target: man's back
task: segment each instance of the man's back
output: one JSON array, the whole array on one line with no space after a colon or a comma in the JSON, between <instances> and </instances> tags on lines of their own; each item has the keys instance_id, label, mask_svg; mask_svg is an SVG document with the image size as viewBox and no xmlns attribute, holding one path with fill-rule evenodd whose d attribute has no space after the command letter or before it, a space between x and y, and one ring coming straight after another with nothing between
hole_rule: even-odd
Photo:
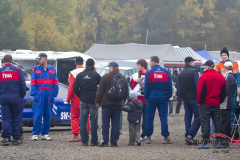
<instances>
[{"instance_id":1,"label":"man's back","mask_svg":"<svg viewBox=\"0 0 240 160\"><path fill-rule=\"evenodd\" d=\"M13 93L20 94L22 98L25 96L26 92L26 86L23 72L21 70L19 67L16 67L10 64L11 63L6 63L4 67L0 68L0 94L11 93Z\"/></svg>"},{"instance_id":2,"label":"man's back","mask_svg":"<svg viewBox=\"0 0 240 160\"><path fill-rule=\"evenodd\" d=\"M156 65L148 72L147 73L145 79L144 91L144 95L145 99L148 99L151 92L161 92L161 96L163 97L167 97L168 98L172 97L172 83L170 73L165 69L161 67L159 66L161 65Z\"/></svg>"},{"instance_id":3,"label":"man's back","mask_svg":"<svg viewBox=\"0 0 240 160\"><path fill-rule=\"evenodd\" d=\"M198 83L198 79L199 79L198 75L196 71L192 66L188 65L186 65L186 66L182 72L181 71L178 77L178 81L179 85L178 86L180 90L180 94L182 98L184 101L194 99L196 99L197 88L196 84Z\"/></svg>"},{"instance_id":4,"label":"man's back","mask_svg":"<svg viewBox=\"0 0 240 160\"><path fill-rule=\"evenodd\" d=\"M226 89L226 83L225 79L222 75L218 73L213 69L209 69L203 73L199 80L197 92L197 99L199 104L205 104L211 106L217 106L224 101L225 98L227 94Z\"/></svg>"},{"instance_id":5,"label":"man's back","mask_svg":"<svg viewBox=\"0 0 240 160\"><path fill-rule=\"evenodd\" d=\"M80 91L78 96L80 97L81 101L85 103L93 104L95 103L95 99L97 90L97 87L101 80L101 76L98 73L94 72L94 68L86 68L84 71L78 74L74 83L73 88L75 90L79 88L80 88ZM77 86L75 85L77 84ZM76 84L75 83L76 81Z\"/></svg>"}]
</instances>

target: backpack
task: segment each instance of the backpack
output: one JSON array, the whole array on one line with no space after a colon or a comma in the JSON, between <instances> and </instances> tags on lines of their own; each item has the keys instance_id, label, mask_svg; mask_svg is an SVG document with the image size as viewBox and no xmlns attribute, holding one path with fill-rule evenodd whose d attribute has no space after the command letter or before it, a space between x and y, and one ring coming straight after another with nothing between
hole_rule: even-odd
<instances>
[{"instance_id":1,"label":"backpack","mask_svg":"<svg viewBox=\"0 0 240 160\"><path fill-rule=\"evenodd\" d=\"M126 92L125 90L126 86L125 81L123 77L120 73L117 74L109 73L113 75L113 79L111 81L110 90L109 88L108 94L111 99L116 100L121 100L125 98L126 98Z\"/></svg>"}]
</instances>

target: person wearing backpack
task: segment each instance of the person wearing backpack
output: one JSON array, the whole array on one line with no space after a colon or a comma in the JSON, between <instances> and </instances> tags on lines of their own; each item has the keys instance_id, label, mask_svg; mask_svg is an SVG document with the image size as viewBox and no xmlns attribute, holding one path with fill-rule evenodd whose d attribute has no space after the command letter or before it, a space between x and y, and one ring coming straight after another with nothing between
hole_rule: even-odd
<instances>
[{"instance_id":1,"label":"person wearing backpack","mask_svg":"<svg viewBox=\"0 0 240 160\"><path fill-rule=\"evenodd\" d=\"M116 62L112 62L106 67L109 67L109 73L104 75L101 80L96 96L96 106L98 107L102 106L102 135L103 139L98 146L103 147L108 147L109 137L109 133L110 121L111 119L111 147L117 147L117 142L119 139L120 131L119 127L120 121L120 117L121 109L123 106L128 97L129 93L127 80L124 76L119 73L119 68L117 63Z\"/></svg>"}]
</instances>

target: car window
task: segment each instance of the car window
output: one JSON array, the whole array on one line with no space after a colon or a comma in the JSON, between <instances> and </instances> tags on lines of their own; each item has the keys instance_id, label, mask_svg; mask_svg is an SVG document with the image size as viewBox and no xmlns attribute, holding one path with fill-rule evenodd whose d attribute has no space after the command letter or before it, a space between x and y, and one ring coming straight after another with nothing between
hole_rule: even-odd
<instances>
[{"instance_id":1,"label":"car window","mask_svg":"<svg viewBox=\"0 0 240 160\"><path fill-rule=\"evenodd\" d=\"M133 73L133 70L128 70L129 76L130 77L132 77Z\"/></svg>"},{"instance_id":2,"label":"car window","mask_svg":"<svg viewBox=\"0 0 240 160\"><path fill-rule=\"evenodd\" d=\"M59 84L59 89L58 96L56 97L67 98L68 88L64 86Z\"/></svg>"},{"instance_id":3,"label":"car window","mask_svg":"<svg viewBox=\"0 0 240 160\"><path fill-rule=\"evenodd\" d=\"M25 97L29 97L30 87L30 83L26 83L26 93Z\"/></svg>"}]
</instances>

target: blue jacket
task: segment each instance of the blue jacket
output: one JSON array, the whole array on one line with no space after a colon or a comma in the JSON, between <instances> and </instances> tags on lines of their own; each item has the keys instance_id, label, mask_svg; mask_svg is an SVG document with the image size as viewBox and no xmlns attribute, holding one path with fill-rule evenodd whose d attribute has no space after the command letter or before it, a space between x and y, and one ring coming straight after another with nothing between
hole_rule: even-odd
<instances>
[{"instance_id":1,"label":"blue jacket","mask_svg":"<svg viewBox=\"0 0 240 160\"><path fill-rule=\"evenodd\" d=\"M19 67L14 67L16 66L11 65L11 63L7 63L1 68L0 69L0 95L7 94L20 94L20 97L23 99L26 93L26 85L24 75L22 71Z\"/></svg>"},{"instance_id":2,"label":"blue jacket","mask_svg":"<svg viewBox=\"0 0 240 160\"><path fill-rule=\"evenodd\" d=\"M144 92L144 98L147 99L148 99L151 92L161 93L160 94L160 96L165 97L166 97L168 101L172 96L172 85L171 76L169 72L165 69L163 68L159 65L155 65L150 71L146 73L145 77Z\"/></svg>"},{"instance_id":3,"label":"blue jacket","mask_svg":"<svg viewBox=\"0 0 240 160\"><path fill-rule=\"evenodd\" d=\"M40 66L36 66L32 69L31 78L31 96L33 96L42 89L49 89L53 92L51 92L55 98L58 94L59 89L58 84L58 80L56 71L54 67L49 65L48 66L45 72L44 67L39 65Z\"/></svg>"}]
</instances>

